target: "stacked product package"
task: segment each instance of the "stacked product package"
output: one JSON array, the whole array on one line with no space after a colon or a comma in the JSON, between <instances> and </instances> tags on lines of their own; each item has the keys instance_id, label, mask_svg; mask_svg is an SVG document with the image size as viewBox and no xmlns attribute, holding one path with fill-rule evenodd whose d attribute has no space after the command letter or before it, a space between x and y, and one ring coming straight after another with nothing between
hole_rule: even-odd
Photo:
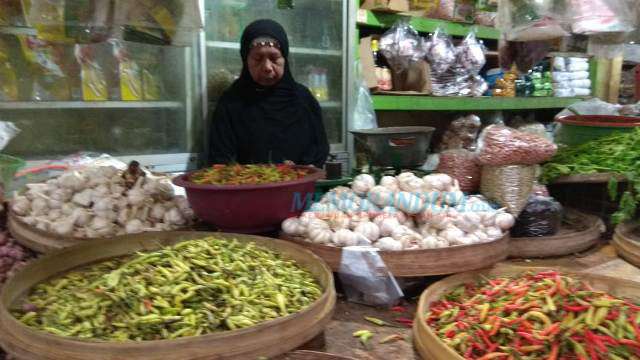
<instances>
[{"instance_id":1,"label":"stacked product package","mask_svg":"<svg viewBox=\"0 0 640 360\"><path fill-rule=\"evenodd\" d=\"M582 57L555 57L553 60L553 86L555 96L560 97L587 96L591 95L591 83L589 69L589 59Z\"/></svg>"}]
</instances>

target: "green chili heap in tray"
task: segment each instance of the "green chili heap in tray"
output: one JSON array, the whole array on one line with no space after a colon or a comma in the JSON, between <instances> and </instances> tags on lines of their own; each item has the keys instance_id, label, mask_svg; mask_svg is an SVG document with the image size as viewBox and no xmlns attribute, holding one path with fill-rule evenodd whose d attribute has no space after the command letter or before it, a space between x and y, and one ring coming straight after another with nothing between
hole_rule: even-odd
<instances>
[{"instance_id":1,"label":"green chili heap in tray","mask_svg":"<svg viewBox=\"0 0 640 360\"><path fill-rule=\"evenodd\" d=\"M294 261L284 259L272 251L255 245L209 237L202 239L187 241L160 250L107 261L76 270L35 286L31 291L20 311L16 311L12 314L26 325L62 336L119 341L169 339L248 327L302 310L321 296L321 288L312 275L298 266Z\"/></svg>"},{"instance_id":2,"label":"green chili heap in tray","mask_svg":"<svg viewBox=\"0 0 640 360\"><path fill-rule=\"evenodd\" d=\"M281 164L277 165L223 165L217 164L209 168L198 171L190 176L190 181L197 184L224 185L252 185L293 181L302 178L308 174L308 170L303 169L288 165Z\"/></svg>"},{"instance_id":3,"label":"green chili heap in tray","mask_svg":"<svg viewBox=\"0 0 640 360\"><path fill-rule=\"evenodd\" d=\"M546 359L550 360L563 359L609 359L613 360L640 359L640 307L628 300L616 298L603 292L593 290L586 282L565 276L553 271L534 273L528 272L515 277L494 278L460 286L443 296L441 300L432 303L426 318L427 323L440 339L466 359Z\"/></svg>"}]
</instances>

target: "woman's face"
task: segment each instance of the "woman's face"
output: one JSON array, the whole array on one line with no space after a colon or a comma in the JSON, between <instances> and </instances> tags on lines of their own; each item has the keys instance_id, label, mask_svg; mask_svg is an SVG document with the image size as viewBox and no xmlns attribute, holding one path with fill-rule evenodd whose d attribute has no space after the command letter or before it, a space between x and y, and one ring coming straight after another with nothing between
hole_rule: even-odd
<instances>
[{"instance_id":1,"label":"woman's face","mask_svg":"<svg viewBox=\"0 0 640 360\"><path fill-rule=\"evenodd\" d=\"M277 84L283 77L285 65L285 59L282 55L279 49L269 46L259 46L251 49L248 55L247 63L250 74L255 82L262 86L268 87Z\"/></svg>"}]
</instances>

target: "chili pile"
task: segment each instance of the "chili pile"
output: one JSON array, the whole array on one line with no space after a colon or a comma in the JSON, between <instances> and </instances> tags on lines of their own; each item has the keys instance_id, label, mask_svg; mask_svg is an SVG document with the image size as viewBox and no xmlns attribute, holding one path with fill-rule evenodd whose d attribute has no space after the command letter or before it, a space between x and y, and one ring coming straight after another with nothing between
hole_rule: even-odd
<instances>
[{"instance_id":1,"label":"chili pile","mask_svg":"<svg viewBox=\"0 0 640 360\"><path fill-rule=\"evenodd\" d=\"M190 181L197 184L226 185L252 185L283 182L296 180L308 175L309 171L305 169L284 164L272 165L230 165L216 164L209 168L198 171L190 176Z\"/></svg>"},{"instance_id":2,"label":"chili pile","mask_svg":"<svg viewBox=\"0 0 640 360\"><path fill-rule=\"evenodd\" d=\"M546 359L550 360L593 359L640 359L640 307L629 300L615 297L604 292L595 290L586 282L552 271L534 273L528 272L515 277L484 279L478 282L461 285L432 304L426 318L427 325L449 346L466 359Z\"/></svg>"}]
</instances>

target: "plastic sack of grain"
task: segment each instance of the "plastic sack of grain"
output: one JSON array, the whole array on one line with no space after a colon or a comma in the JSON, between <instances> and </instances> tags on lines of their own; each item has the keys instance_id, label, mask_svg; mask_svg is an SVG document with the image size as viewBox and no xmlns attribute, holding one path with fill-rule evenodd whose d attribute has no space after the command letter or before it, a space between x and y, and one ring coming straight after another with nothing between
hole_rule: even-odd
<instances>
[{"instance_id":1,"label":"plastic sack of grain","mask_svg":"<svg viewBox=\"0 0 640 360\"><path fill-rule=\"evenodd\" d=\"M563 209L560 203L550 197L544 196L532 195L528 200L526 205L518 217L514 227L510 230L513 237L538 237L555 235L559 230L561 226L563 215Z\"/></svg>"},{"instance_id":2,"label":"plastic sack of grain","mask_svg":"<svg viewBox=\"0 0 640 360\"><path fill-rule=\"evenodd\" d=\"M501 206L506 208L509 213L517 217L526 204L531 192L536 179L536 166L512 165L508 166L483 166L481 178L481 193L489 200L497 203Z\"/></svg>"},{"instance_id":3,"label":"plastic sack of grain","mask_svg":"<svg viewBox=\"0 0 640 360\"><path fill-rule=\"evenodd\" d=\"M542 163L554 156L557 150L557 146L552 142L540 136L520 131L505 126L495 125L491 125L483 130L478 141L478 160L480 164L497 166L502 165L530 165Z\"/></svg>"},{"instance_id":4,"label":"plastic sack of grain","mask_svg":"<svg viewBox=\"0 0 640 360\"><path fill-rule=\"evenodd\" d=\"M448 150L440 153L440 160L436 172L446 174L457 180L458 180L461 190L465 192L473 192L479 189L480 184L481 168L476 160L476 156L473 152L463 149L459 149L455 150Z\"/></svg>"}]
</instances>

